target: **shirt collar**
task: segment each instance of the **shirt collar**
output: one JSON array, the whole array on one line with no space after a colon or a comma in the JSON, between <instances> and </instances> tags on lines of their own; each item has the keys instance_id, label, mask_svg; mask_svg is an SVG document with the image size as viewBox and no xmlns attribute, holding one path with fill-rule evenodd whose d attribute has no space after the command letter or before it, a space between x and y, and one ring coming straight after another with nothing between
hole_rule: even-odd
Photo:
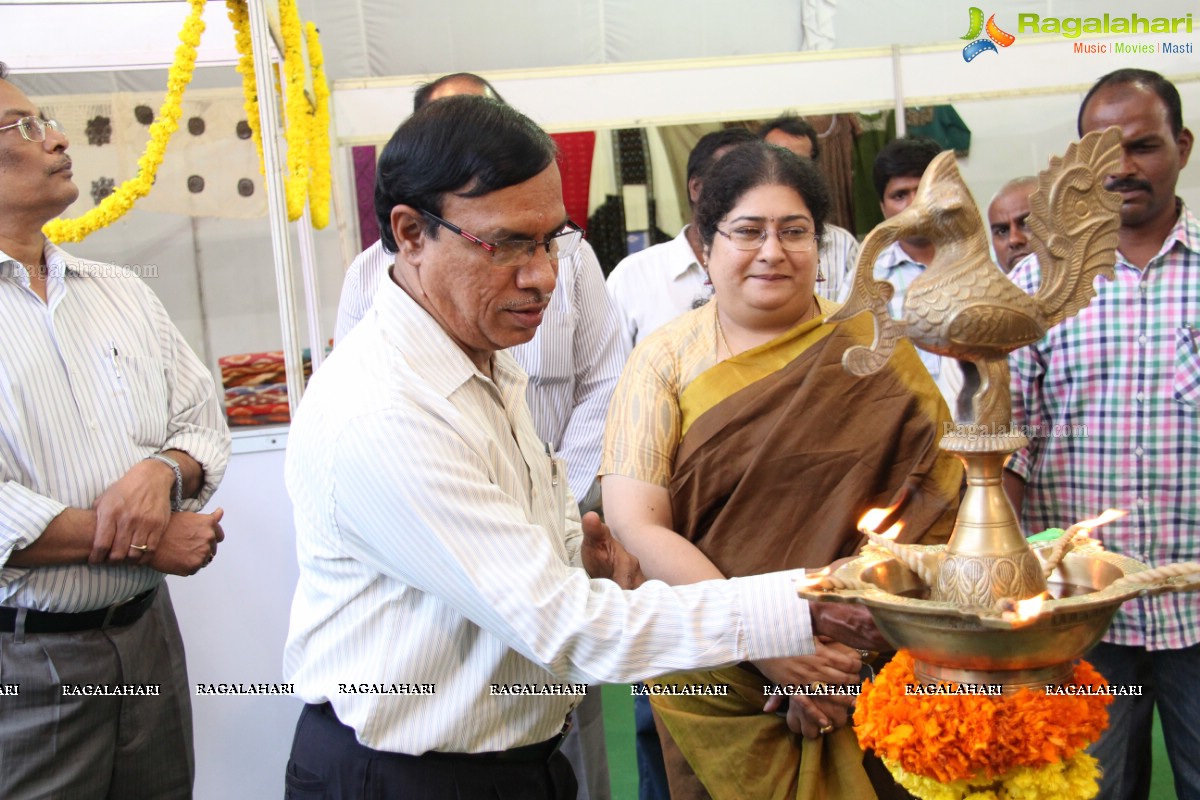
<instances>
[{"instance_id":1,"label":"shirt collar","mask_svg":"<svg viewBox=\"0 0 1200 800\"><path fill-rule=\"evenodd\" d=\"M926 266L912 259L903 249L900 242L896 241L890 245L878 256L874 266L877 273L888 272L904 265L915 265L923 269Z\"/></svg>"},{"instance_id":2,"label":"shirt collar","mask_svg":"<svg viewBox=\"0 0 1200 800\"><path fill-rule=\"evenodd\" d=\"M48 277L52 280L60 280L68 272L80 273L66 253L48 240L44 240L43 255L48 271ZM0 249L0 278L18 278L25 286L29 286L29 274L26 266Z\"/></svg>"},{"instance_id":3,"label":"shirt collar","mask_svg":"<svg viewBox=\"0 0 1200 800\"><path fill-rule=\"evenodd\" d=\"M1156 261L1171 252L1177 244L1194 254L1200 253L1200 223L1183 201L1179 198L1177 201L1180 212L1174 226L1165 238L1160 249L1151 261ZM1118 263L1135 269L1120 251L1118 246Z\"/></svg>"},{"instance_id":4,"label":"shirt collar","mask_svg":"<svg viewBox=\"0 0 1200 800\"><path fill-rule=\"evenodd\" d=\"M672 280L678 279L694 268L700 270L703 274L703 269L695 257L695 253L687 237L687 232L690 226L686 224L679 234L672 240L664 245L669 249L669 269Z\"/></svg>"},{"instance_id":5,"label":"shirt collar","mask_svg":"<svg viewBox=\"0 0 1200 800\"><path fill-rule=\"evenodd\" d=\"M487 379L435 319L385 273L380 287L375 297L372 311L387 343L401 352L405 360L426 379L431 386L446 398L472 378ZM501 351L493 355L493 376L497 384L503 379L515 379L523 374L510 355Z\"/></svg>"}]
</instances>

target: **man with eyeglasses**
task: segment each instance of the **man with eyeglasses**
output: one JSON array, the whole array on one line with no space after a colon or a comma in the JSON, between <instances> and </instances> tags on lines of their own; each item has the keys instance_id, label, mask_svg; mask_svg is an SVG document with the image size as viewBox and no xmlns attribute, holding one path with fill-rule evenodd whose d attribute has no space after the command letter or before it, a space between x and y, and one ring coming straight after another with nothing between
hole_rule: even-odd
<instances>
[{"instance_id":1,"label":"man with eyeglasses","mask_svg":"<svg viewBox=\"0 0 1200 800\"><path fill-rule=\"evenodd\" d=\"M7 340L0 357L0 798L56 797L157 799L191 797L194 768L189 692L181 637L164 580L165 574L191 575L209 564L222 538L221 513L197 514L222 478L230 452L230 438L210 373L190 349L149 287L130 271L71 256L45 239L40 229L77 199L66 135L9 81L0 63L0 317Z\"/></svg>"},{"instance_id":2,"label":"man with eyeglasses","mask_svg":"<svg viewBox=\"0 0 1200 800\"><path fill-rule=\"evenodd\" d=\"M531 341L511 347L509 352L530 377L526 396L538 434L566 463L566 482L578 504L580 514L600 508L598 472L607 409L629 349L620 332L619 315L605 288L601 267L590 245L582 240L559 264L558 280L540 325ZM581 782L580 800L602 800L611 794L600 688L595 687L575 711L572 727L562 747ZM380 240L360 254L345 273L334 340L339 344L368 312L379 287L396 259ZM418 88L414 96L414 111L443 98L465 94L505 101L487 80L470 72L445 75ZM494 262L509 260L514 244L501 242L502 253L493 253ZM445 222L453 233L476 241L487 250L493 246Z\"/></svg>"},{"instance_id":3,"label":"man with eyeglasses","mask_svg":"<svg viewBox=\"0 0 1200 800\"><path fill-rule=\"evenodd\" d=\"M473 95L433 102L403 123L383 150L377 171L376 215L396 259L368 315L315 374L290 430L285 475L294 510L300 573L284 660L284 672L305 702L286 772L290 796L359 797L367 784L381 796L575 798L575 779L558 750L564 718L578 700L577 683L624 683L668 672L813 651L811 614L794 592L798 571L673 587L657 581L641 582L639 569L593 513L580 520L565 485L563 466L538 439L525 400L525 375L505 349L531 340L555 290L557 269L580 241L565 212L554 144L533 122L506 105Z\"/></svg>"}]
</instances>

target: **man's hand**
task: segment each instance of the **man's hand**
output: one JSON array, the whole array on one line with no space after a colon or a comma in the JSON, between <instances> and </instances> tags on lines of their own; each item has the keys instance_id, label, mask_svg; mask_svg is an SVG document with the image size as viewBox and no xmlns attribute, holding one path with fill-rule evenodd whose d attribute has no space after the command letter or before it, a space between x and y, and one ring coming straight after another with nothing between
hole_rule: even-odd
<instances>
[{"instance_id":1,"label":"man's hand","mask_svg":"<svg viewBox=\"0 0 1200 800\"><path fill-rule=\"evenodd\" d=\"M153 460L144 460L139 462L95 500L93 508L98 516L89 564L128 562L134 565L148 563L157 549L171 517L171 498L175 481L174 473L166 464Z\"/></svg>"},{"instance_id":2,"label":"man's hand","mask_svg":"<svg viewBox=\"0 0 1200 800\"><path fill-rule=\"evenodd\" d=\"M867 607L856 604L831 602L814 602L809 605L812 618L812 628L815 636L823 636L857 649L876 652L893 650L892 645L880 634Z\"/></svg>"},{"instance_id":3,"label":"man's hand","mask_svg":"<svg viewBox=\"0 0 1200 800\"><path fill-rule=\"evenodd\" d=\"M823 683L835 685L856 685L860 683L861 658L858 650L819 636L816 640L816 655L760 660L752 663L770 680L779 686L797 686ZM847 724L855 696L851 694L820 696L808 696L797 693L789 697L776 695L770 697L764 707L765 712L776 712L788 699L787 724L792 731L810 738L815 738Z\"/></svg>"},{"instance_id":4,"label":"man's hand","mask_svg":"<svg viewBox=\"0 0 1200 800\"><path fill-rule=\"evenodd\" d=\"M581 548L581 556L584 568L591 578L606 578L614 581L623 589L635 589L645 581L638 559L631 554L612 536L609 528L595 512L588 512L582 518L582 527L584 538Z\"/></svg>"},{"instance_id":5,"label":"man's hand","mask_svg":"<svg viewBox=\"0 0 1200 800\"><path fill-rule=\"evenodd\" d=\"M225 538L219 523L223 516L223 509L219 508L210 514L179 512L172 514L166 531L152 554L148 553L147 565L160 572L184 576L193 575L211 562L217 551L217 545Z\"/></svg>"},{"instance_id":6,"label":"man's hand","mask_svg":"<svg viewBox=\"0 0 1200 800\"><path fill-rule=\"evenodd\" d=\"M845 726L851 719L851 704L847 701L855 698L827 697L817 697L794 695L790 697L771 696L764 708L765 713L777 713L785 701L789 701L785 717L790 730L807 738L815 738Z\"/></svg>"}]
</instances>

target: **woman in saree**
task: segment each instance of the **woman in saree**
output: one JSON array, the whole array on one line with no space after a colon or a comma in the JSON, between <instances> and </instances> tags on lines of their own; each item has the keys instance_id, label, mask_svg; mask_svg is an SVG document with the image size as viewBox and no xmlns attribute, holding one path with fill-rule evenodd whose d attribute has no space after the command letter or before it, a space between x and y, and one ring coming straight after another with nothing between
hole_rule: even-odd
<instances>
[{"instance_id":1,"label":"woman in saree","mask_svg":"<svg viewBox=\"0 0 1200 800\"><path fill-rule=\"evenodd\" d=\"M818 244L829 202L823 179L812 163L758 141L731 149L706 175L696 214L715 300L665 326L639 344L628 361L610 407L601 472L604 509L613 533L639 560L647 578L679 584L799 567L819 568L856 553L865 541L855 524L867 508L895 505L903 542L943 543L953 527L962 468L936 447L949 413L932 379L907 340L877 374L857 379L842 370L842 353L854 344L869 344L874 334L869 314L835 326L823 321L838 305L815 296ZM659 678L660 683L728 686L728 695L651 696L674 800L797 800L893 796L897 788L878 762L866 761L846 720L850 699L793 698L786 717L764 712L765 690L773 684L858 683L858 647L873 626L864 608L831 603L811 605L814 635L828 632L843 642L815 635L816 654Z\"/></svg>"}]
</instances>

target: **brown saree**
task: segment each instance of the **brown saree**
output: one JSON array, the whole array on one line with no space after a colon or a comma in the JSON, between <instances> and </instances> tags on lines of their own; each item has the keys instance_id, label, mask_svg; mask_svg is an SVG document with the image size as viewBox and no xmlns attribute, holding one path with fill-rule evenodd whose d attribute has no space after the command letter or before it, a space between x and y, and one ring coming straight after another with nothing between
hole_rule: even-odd
<instances>
[{"instance_id":1,"label":"brown saree","mask_svg":"<svg viewBox=\"0 0 1200 800\"><path fill-rule=\"evenodd\" d=\"M680 397L683 430L669 487L675 529L701 549L726 576L737 577L796 567L817 568L856 552L865 541L854 525L865 510L904 500L897 513L905 525L901 540L943 543L952 529L961 480L961 466L936 447L950 414L913 348L905 342L879 374L857 379L842 370L841 355L851 345L871 342L871 319L865 315L837 326L811 321L764 345L717 364L686 386ZM728 684L728 696L651 696L664 738L673 799L711 796L719 800L799 800L874 797L856 740L848 728L814 741L791 735L783 718L762 713L764 678L739 666L721 670L666 676L662 683Z\"/></svg>"}]
</instances>

